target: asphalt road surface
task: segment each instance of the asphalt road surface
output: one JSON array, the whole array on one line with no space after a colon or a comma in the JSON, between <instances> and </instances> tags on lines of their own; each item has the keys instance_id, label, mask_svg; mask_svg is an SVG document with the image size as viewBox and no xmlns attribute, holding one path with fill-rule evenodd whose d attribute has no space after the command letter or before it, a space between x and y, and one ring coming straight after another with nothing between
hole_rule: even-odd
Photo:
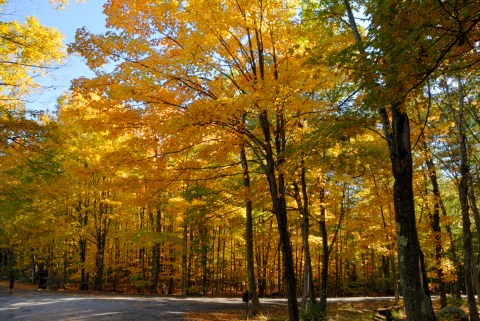
<instances>
[{"instance_id":1,"label":"asphalt road surface","mask_svg":"<svg viewBox=\"0 0 480 321\"><path fill-rule=\"evenodd\" d=\"M31 321L46 321L69 320L73 321L88 320L108 320L131 321L135 320L148 321L156 320L169 321L187 321L186 315L190 313L229 310L244 311L245 305L240 298L176 297L129 295L87 294L72 292L42 291L14 290L13 294L9 294L8 288L0 287L0 321L6 320ZM349 298L329 299L329 302L341 302L380 301L390 298L367 298ZM262 306L286 305L286 299L273 299L261 298Z\"/></svg>"},{"instance_id":2,"label":"asphalt road surface","mask_svg":"<svg viewBox=\"0 0 480 321\"><path fill-rule=\"evenodd\" d=\"M177 321L187 320L184 315L193 312L202 312L228 310L235 310L244 311L245 305L240 298L171 297L153 296L87 294L67 292L14 290L13 294L9 294L8 289L2 288L0 292L0 320L39 321L70 320L74 321L87 320L110 320L131 321L135 320L148 321L154 320ZM285 300L273 300L269 304L286 304Z\"/></svg>"}]
</instances>

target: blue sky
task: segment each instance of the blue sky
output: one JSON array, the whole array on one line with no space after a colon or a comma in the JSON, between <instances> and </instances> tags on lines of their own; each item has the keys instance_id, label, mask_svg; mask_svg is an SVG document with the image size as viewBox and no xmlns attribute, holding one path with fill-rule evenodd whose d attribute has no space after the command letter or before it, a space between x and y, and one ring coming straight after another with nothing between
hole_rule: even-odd
<instances>
[{"instance_id":1,"label":"blue sky","mask_svg":"<svg viewBox=\"0 0 480 321\"><path fill-rule=\"evenodd\" d=\"M105 30L105 17L103 14L103 6L107 0L87 0L82 3L75 3L75 0L70 0L71 4L64 10L55 10L49 5L48 0L8 0L7 6L2 9L2 13L7 14L8 20L13 20L24 21L26 16L35 16L39 18L41 24L48 26L57 28L65 37L63 42L66 44L73 42L76 30L84 26L93 33L103 33ZM29 98L26 108L38 110L55 110L56 100L62 93L68 90L71 80L83 76L89 77L93 75L86 66L81 58L72 56L67 59L64 66L53 72L52 77L45 78L40 82L48 88L41 91L42 92Z\"/></svg>"}]
</instances>

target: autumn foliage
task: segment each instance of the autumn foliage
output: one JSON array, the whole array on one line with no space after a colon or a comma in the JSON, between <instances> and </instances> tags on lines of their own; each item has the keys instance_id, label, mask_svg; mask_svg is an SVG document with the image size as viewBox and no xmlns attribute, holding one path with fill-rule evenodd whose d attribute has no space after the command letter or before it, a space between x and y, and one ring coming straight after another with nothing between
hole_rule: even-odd
<instances>
[{"instance_id":1,"label":"autumn foliage","mask_svg":"<svg viewBox=\"0 0 480 321\"><path fill-rule=\"evenodd\" d=\"M58 99L55 113L29 112L26 98L38 85L34 77L46 74L66 57L58 32L40 25L34 17L23 23L0 21L0 111L1 115L0 194L0 269L3 277L10 270L21 280L83 290L173 294L238 296L254 286L255 296L286 296L289 300L289 320L299 320L296 296L301 296L304 310L317 303L324 309L327 296L403 294L411 320L420 320L412 302L420 295L424 309L431 308L430 293L439 293L446 305L446 295L472 291L463 274L471 275L472 287L480 284L474 261L478 252L480 216L477 208L478 176L478 48L478 3L369 1L363 2L250 0L164 1L109 0L104 8L108 30L104 35L80 28L68 52L82 56L96 76L74 80L70 91Z\"/></svg>"}]
</instances>

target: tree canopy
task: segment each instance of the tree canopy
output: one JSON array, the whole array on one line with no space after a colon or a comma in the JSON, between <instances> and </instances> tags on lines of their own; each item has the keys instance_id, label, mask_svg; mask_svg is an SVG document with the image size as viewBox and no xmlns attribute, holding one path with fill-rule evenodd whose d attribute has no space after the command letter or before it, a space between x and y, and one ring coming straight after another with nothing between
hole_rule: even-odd
<instances>
[{"instance_id":1,"label":"tree canopy","mask_svg":"<svg viewBox=\"0 0 480 321\"><path fill-rule=\"evenodd\" d=\"M0 178L0 252L16 253L13 260L2 256L1 269L15 269L18 277L32 282L45 277L49 286L75 285L81 290L131 291L191 295L237 295L248 289L255 298L254 313L260 312L259 297L273 294L288 297L290 321L300 319L297 295L302 293L302 310L318 305L320 313L326 313L327 296L394 294L403 296L408 320L435 320L430 293L439 293L443 307L449 294L458 296L463 288L467 294L471 320L478 320L474 293L480 289L477 265L480 216L477 206L478 178L478 81L479 1L321 1L315 2L264 0L153 1L109 0L104 7L107 31L101 35L81 27L67 50L82 57L95 76L74 79L69 92L58 99L55 115L28 112L27 95L38 86L34 81L62 62L66 55L58 31L42 26L34 16L24 22L0 21L0 111L2 115ZM68 1L50 1L56 6L64 7Z\"/></svg>"}]
</instances>

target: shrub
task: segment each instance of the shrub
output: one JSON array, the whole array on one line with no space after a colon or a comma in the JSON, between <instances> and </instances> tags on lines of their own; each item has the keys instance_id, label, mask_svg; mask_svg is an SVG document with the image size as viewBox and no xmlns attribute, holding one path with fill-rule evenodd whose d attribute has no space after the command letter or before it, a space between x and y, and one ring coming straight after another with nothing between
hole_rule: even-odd
<instances>
[{"instance_id":1,"label":"shrub","mask_svg":"<svg viewBox=\"0 0 480 321\"><path fill-rule=\"evenodd\" d=\"M453 296L448 296L447 300L448 306L457 307L461 307L465 302L461 297Z\"/></svg>"},{"instance_id":2,"label":"shrub","mask_svg":"<svg viewBox=\"0 0 480 321\"><path fill-rule=\"evenodd\" d=\"M437 321L467 321L469 320L467 314L461 309L457 307L449 306L438 311L436 314Z\"/></svg>"}]
</instances>

